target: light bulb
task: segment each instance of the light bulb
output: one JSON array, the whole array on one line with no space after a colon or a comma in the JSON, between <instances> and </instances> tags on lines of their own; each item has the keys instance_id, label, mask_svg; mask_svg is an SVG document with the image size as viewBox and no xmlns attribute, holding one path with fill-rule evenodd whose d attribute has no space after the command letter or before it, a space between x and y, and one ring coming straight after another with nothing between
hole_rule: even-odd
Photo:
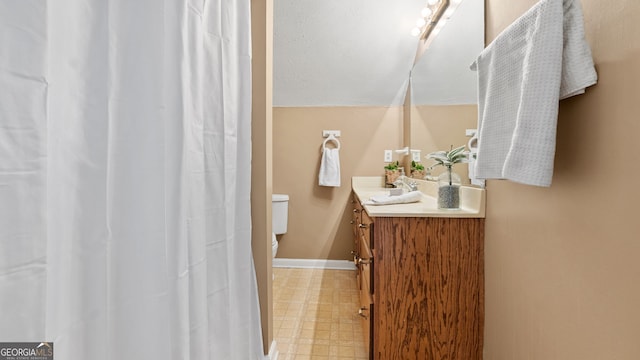
<instances>
[{"instance_id":1,"label":"light bulb","mask_svg":"<svg viewBox=\"0 0 640 360\"><path fill-rule=\"evenodd\" d=\"M432 12L432 10L430 8L426 7L424 9L423 7L421 14L423 18L427 18L431 16Z\"/></svg>"},{"instance_id":2,"label":"light bulb","mask_svg":"<svg viewBox=\"0 0 640 360\"><path fill-rule=\"evenodd\" d=\"M416 21L416 25L418 28L422 28L426 23L425 19L424 18L420 18Z\"/></svg>"},{"instance_id":3,"label":"light bulb","mask_svg":"<svg viewBox=\"0 0 640 360\"><path fill-rule=\"evenodd\" d=\"M420 36L421 30L417 27L416 27L412 29L411 34L412 36L417 37L419 34Z\"/></svg>"}]
</instances>

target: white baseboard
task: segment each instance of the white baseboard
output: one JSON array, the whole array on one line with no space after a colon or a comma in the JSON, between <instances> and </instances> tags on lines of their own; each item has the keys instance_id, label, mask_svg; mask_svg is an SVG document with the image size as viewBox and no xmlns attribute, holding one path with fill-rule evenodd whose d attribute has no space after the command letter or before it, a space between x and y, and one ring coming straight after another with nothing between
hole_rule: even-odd
<instances>
[{"instance_id":1,"label":"white baseboard","mask_svg":"<svg viewBox=\"0 0 640 360\"><path fill-rule=\"evenodd\" d=\"M269 352L265 357L265 360L278 360L279 351L277 349L277 345L275 340L273 340L270 347Z\"/></svg>"},{"instance_id":2,"label":"white baseboard","mask_svg":"<svg viewBox=\"0 0 640 360\"><path fill-rule=\"evenodd\" d=\"M279 268L308 268L321 269L344 270L356 270L355 266L352 261L346 260L333 260L311 259L298 259L278 258L274 258L271 266Z\"/></svg>"}]
</instances>

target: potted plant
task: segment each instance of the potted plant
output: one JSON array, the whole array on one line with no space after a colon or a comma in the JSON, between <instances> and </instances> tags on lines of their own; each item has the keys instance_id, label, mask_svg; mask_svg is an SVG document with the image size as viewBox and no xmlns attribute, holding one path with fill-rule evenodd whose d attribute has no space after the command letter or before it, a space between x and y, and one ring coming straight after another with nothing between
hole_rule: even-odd
<instances>
[{"instance_id":1,"label":"potted plant","mask_svg":"<svg viewBox=\"0 0 640 360\"><path fill-rule=\"evenodd\" d=\"M397 161L389 163L384 167L385 173L385 178L386 184L392 184L396 181L400 174L399 171L399 163L400 162Z\"/></svg>"},{"instance_id":2,"label":"potted plant","mask_svg":"<svg viewBox=\"0 0 640 360\"><path fill-rule=\"evenodd\" d=\"M465 147L464 145L453 149L453 145L449 151L439 151L428 154L427 158L432 159L437 163L432 166L443 165L446 169L438 178L438 207L442 209L458 209L460 204L460 199L459 190L461 183L460 177L452 171L452 166L457 163L468 162L468 158L467 153L464 151Z\"/></svg>"},{"instance_id":3,"label":"potted plant","mask_svg":"<svg viewBox=\"0 0 640 360\"><path fill-rule=\"evenodd\" d=\"M412 160L411 165L411 177L414 178L419 179L423 179L425 176L425 167L420 163Z\"/></svg>"}]
</instances>

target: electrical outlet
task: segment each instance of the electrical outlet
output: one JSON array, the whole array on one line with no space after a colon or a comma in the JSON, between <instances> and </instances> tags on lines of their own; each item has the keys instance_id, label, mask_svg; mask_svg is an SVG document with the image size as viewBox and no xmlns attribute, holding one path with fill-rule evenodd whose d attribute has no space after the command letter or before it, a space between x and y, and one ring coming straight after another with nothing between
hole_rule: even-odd
<instances>
[{"instance_id":1,"label":"electrical outlet","mask_svg":"<svg viewBox=\"0 0 640 360\"><path fill-rule=\"evenodd\" d=\"M411 150L412 157L412 161L419 162L421 161L421 151L419 150Z\"/></svg>"},{"instance_id":2,"label":"electrical outlet","mask_svg":"<svg viewBox=\"0 0 640 360\"><path fill-rule=\"evenodd\" d=\"M392 150L385 150L384 153L384 162L392 162Z\"/></svg>"}]
</instances>

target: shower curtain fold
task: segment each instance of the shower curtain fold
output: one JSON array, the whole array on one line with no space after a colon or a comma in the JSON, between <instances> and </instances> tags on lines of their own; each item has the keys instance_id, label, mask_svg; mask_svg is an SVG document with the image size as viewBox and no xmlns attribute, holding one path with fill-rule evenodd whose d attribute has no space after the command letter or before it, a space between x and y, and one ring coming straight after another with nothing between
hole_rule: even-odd
<instances>
[{"instance_id":1,"label":"shower curtain fold","mask_svg":"<svg viewBox=\"0 0 640 360\"><path fill-rule=\"evenodd\" d=\"M54 4L43 0L19 1L0 0L0 31L7 36L0 43L0 215L0 308L17 310L0 312L0 341L54 341L56 358L71 360L154 359L263 359L257 287L251 252L250 181L250 14L249 1L196 2L180 0L59 0Z\"/></svg>"}]
</instances>

